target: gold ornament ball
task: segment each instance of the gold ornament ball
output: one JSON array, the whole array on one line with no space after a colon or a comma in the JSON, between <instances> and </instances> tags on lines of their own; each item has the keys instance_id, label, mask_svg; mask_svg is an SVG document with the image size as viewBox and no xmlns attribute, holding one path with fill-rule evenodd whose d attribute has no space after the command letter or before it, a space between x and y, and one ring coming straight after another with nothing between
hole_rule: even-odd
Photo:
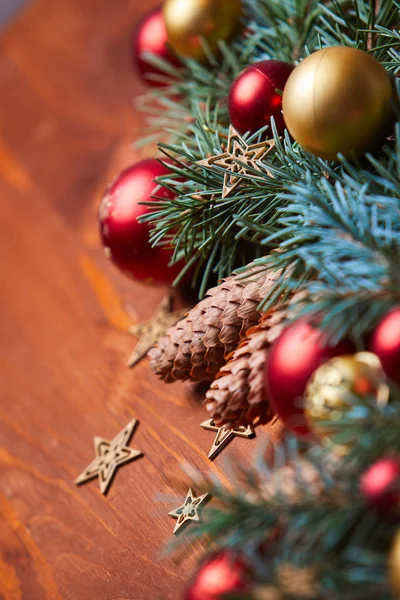
<instances>
[{"instance_id":1,"label":"gold ornament ball","mask_svg":"<svg viewBox=\"0 0 400 600\"><path fill-rule=\"evenodd\" d=\"M389 558L389 578L391 586L396 596L396 598L400 599L400 529L395 536L390 553Z\"/></svg>"},{"instance_id":2,"label":"gold ornament ball","mask_svg":"<svg viewBox=\"0 0 400 600\"><path fill-rule=\"evenodd\" d=\"M392 102L394 95L391 79L382 65L367 53L357 49L339 46L323 49L312 54L301 62L294 70L286 83L283 94L283 113L286 126L293 138L306 150L319 157L329 160L336 160L338 152L349 158L363 154L374 147L383 140L393 119Z\"/></svg>"},{"instance_id":3,"label":"gold ornament ball","mask_svg":"<svg viewBox=\"0 0 400 600\"><path fill-rule=\"evenodd\" d=\"M354 397L363 398L370 396L375 396L378 403L386 403L388 399L388 389L379 359L373 353L362 352L352 355L347 355L334 358L325 363L317 369L308 383L305 394L305 415L315 433L322 439L327 441L338 432L334 423L358 406L354 406ZM333 427L328 427L323 423L330 422Z\"/></svg>"},{"instance_id":4,"label":"gold ornament ball","mask_svg":"<svg viewBox=\"0 0 400 600\"><path fill-rule=\"evenodd\" d=\"M199 61L203 61L206 57L201 41L203 37L213 53L217 52L219 40L228 40L239 30L241 9L241 0L166 0L163 9L168 41L173 50L179 55Z\"/></svg>"}]
</instances>

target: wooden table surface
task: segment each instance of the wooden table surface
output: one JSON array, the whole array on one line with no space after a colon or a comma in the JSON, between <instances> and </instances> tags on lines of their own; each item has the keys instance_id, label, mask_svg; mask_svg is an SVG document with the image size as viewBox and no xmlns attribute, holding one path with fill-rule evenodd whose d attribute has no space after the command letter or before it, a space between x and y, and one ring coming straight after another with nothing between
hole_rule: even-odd
<instances>
[{"instance_id":1,"label":"wooden table surface","mask_svg":"<svg viewBox=\"0 0 400 600\"><path fill-rule=\"evenodd\" d=\"M7 600L135 600L180 599L184 583L193 569L196 553L192 549L180 567L172 557L160 558L160 552L171 537L175 522L166 514L183 499L191 482L180 467L183 459L204 471L222 472L225 453L212 464L206 457L214 435L198 427L206 417L202 406L192 398L183 385L165 386L150 372L146 361L130 372L125 363L135 341L126 331L130 324L150 317L165 291L133 283L121 276L104 258L98 239L96 209L106 182L123 167L139 157L130 150L140 118L132 108L132 96L144 90L132 72L129 45L132 27L143 12L155 4L154 0L143 3L136 0L38 0L30 4L1 35L0 42L0 248L0 379L0 598ZM130 445L143 451L145 457L120 469L107 497L102 497L96 480L78 489L72 481L93 458L93 436L114 437L133 417L141 421ZM230 447L238 456L249 457L256 442L236 439ZM177 500L163 505L157 494L172 494Z\"/></svg>"}]
</instances>

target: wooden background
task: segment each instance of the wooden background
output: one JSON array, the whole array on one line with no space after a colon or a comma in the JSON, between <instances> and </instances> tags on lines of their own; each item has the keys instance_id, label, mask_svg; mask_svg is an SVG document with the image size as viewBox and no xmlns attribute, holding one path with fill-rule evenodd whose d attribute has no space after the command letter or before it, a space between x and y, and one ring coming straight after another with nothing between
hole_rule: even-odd
<instances>
[{"instance_id":1,"label":"wooden background","mask_svg":"<svg viewBox=\"0 0 400 600\"><path fill-rule=\"evenodd\" d=\"M130 323L149 318L166 290L147 288L124 279L104 258L98 240L96 208L107 180L136 158L130 147L139 118L132 108L132 96L144 90L131 71L130 38L133 24L155 1L121 0L38 0L30 4L4 31L0 39L0 378L0 598L7 600L136 600L179 599L197 558L191 550L180 568L172 558L161 559L159 552L170 538L175 523L166 513L180 504L191 482L179 467L183 458L202 470L219 472L227 451L212 464L206 458L214 435L198 427L205 417L204 411L181 385L166 386L155 379L144 362L132 372L124 366L135 341L125 332ZM93 435L112 438L133 416L141 420L131 445L143 451L145 457L120 469L108 496L101 496L96 480L78 489L72 481L93 458ZM239 456L249 457L255 441L236 440L230 446ZM156 498L159 493L173 494L177 500L164 505Z\"/></svg>"}]
</instances>

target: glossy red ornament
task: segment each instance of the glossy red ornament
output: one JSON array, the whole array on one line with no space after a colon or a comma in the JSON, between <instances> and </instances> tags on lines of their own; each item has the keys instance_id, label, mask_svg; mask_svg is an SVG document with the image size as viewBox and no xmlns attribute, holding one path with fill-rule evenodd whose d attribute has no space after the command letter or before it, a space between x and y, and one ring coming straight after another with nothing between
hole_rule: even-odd
<instances>
[{"instance_id":1,"label":"glossy red ornament","mask_svg":"<svg viewBox=\"0 0 400 600\"><path fill-rule=\"evenodd\" d=\"M202 563L192 579L184 594L184 600L219 600L229 594L234 594L235 592L244 591L249 588L250 571L244 560L228 551L220 551L207 559Z\"/></svg>"},{"instance_id":2,"label":"glossy red ornament","mask_svg":"<svg viewBox=\"0 0 400 600\"><path fill-rule=\"evenodd\" d=\"M172 51L168 45L167 33L163 15L162 8L158 7L145 16L135 29L133 37L133 60L138 72L142 79L149 85L155 87L166 85L161 82L153 80L149 75L161 75L166 76L165 72L157 68L147 61L144 55L148 53L152 54L175 66L180 66L181 62Z\"/></svg>"},{"instance_id":3,"label":"glossy red ornament","mask_svg":"<svg viewBox=\"0 0 400 600\"><path fill-rule=\"evenodd\" d=\"M283 91L286 82L294 68L291 64L276 60L264 60L249 66L237 77L231 87L228 101L230 120L235 129L242 134L249 132L253 133L270 123L271 116L273 116L279 133L283 132L285 126L282 111L282 96L275 91L278 90Z\"/></svg>"},{"instance_id":4,"label":"glossy red ornament","mask_svg":"<svg viewBox=\"0 0 400 600\"><path fill-rule=\"evenodd\" d=\"M369 345L369 350L373 353L377 355L381 362L384 371L386 375L400 386L400 306L394 309L384 316L373 333Z\"/></svg>"},{"instance_id":5,"label":"glossy red ornament","mask_svg":"<svg viewBox=\"0 0 400 600\"><path fill-rule=\"evenodd\" d=\"M165 284L171 284L184 265L178 264L168 268L173 252L172 248L158 247L151 247L149 242L150 228L149 223L139 223L137 218L151 211L149 207L138 204L149 201L157 186L153 178L168 174L170 170L154 159L146 159L127 168L110 184L99 207L100 233L107 257L126 275L136 280L152 283ZM157 196L168 199L175 197L171 191L161 187L157 192Z\"/></svg>"},{"instance_id":6,"label":"glossy red ornament","mask_svg":"<svg viewBox=\"0 0 400 600\"><path fill-rule=\"evenodd\" d=\"M360 480L360 490L366 502L371 506L378 510L389 510L390 514L398 514L400 517L400 457L387 457L379 460L372 465L362 476Z\"/></svg>"},{"instance_id":7,"label":"glossy red ornament","mask_svg":"<svg viewBox=\"0 0 400 600\"><path fill-rule=\"evenodd\" d=\"M353 353L356 347L350 342L346 341L332 347L325 344L320 331L312 326L303 319L286 328L273 345L270 351L266 368L266 388L269 400L273 409L288 429L300 436L311 434L312 431L305 417L303 406L303 395L310 377L319 366L333 357Z\"/></svg>"}]
</instances>

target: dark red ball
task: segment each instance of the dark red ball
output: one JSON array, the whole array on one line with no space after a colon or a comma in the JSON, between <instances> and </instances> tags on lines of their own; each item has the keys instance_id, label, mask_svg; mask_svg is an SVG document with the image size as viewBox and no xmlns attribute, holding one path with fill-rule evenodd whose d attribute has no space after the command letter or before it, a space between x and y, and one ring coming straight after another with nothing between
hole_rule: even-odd
<instances>
[{"instance_id":1,"label":"dark red ball","mask_svg":"<svg viewBox=\"0 0 400 600\"><path fill-rule=\"evenodd\" d=\"M239 557L227 551L220 551L204 561L196 572L184 594L184 600L220 600L228 594L234 594L235 592L244 591L249 588L250 571L245 561Z\"/></svg>"},{"instance_id":2,"label":"dark red ball","mask_svg":"<svg viewBox=\"0 0 400 600\"><path fill-rule=\"evenodd\" d=\"M319 366L331 358L341 355L352 354L355 350L354 345L349 341L342 342L335 346L327 346L321 336L321 331L313 327L303 319L287 327L272 346L268 359L266 369L266 388L269 400L273 409L288 429L298 435L307 435L312 433L305 417L303 403L303 395L310 377Z\"/></svg>"},{"instance_id":3,"label":"dark red ball","mask_svg":"<svg viewBox=\"0 0 400 600\"><path fill-rule=\"evenodd\" d=\"M156 87L163 86L162 82L156 81L148 76L155 75L166 75L166 73L157 68L147 61L144 55L147 53L152 54L175 66L180 66L181 62L172 51L168 45L167 33L163 15L162 8L158 7L145 16L135 29L133 37L133 60L138 72L141 77L148 85Z\"/></svg>"},{"instance_id":4,"label":"dark red ball","mask_svg":"<svg viewBox=\"0 0 400 600\"><path fill-rule=\"evenodd\" d=\"M379 460L372 465L362 476L360 480L360 490L367 504L379 510L389 510L390 514L399 513L400 509L400 457L391 457Z\"/></svg>"},{"instance_id":5,"label":"dark red ball","mask_svg":"<svg viewBox=\"0 0 400 600\"><path fill-rule=\"evenodd\" d=\"M369 350L377 355L381 362L384 371L386 375L400 386L400 307L396 307L382 318L372 335L369 345Z\"/></svg>"},{"instance_id":6,"label":"dark red ball","mask_svg":"<svg viewBox=\"0 0 400 600\"><path fill-rule=\"evenodd\" d=\"M168 268L173 252L173 248L157 247L151 247L149 242L150 228L149 223L139 223L137 218L151 211L149 207L138 203L151 201L151 196L156 188L155 177L166 175L171 171L154 159L146 159L127 168L112 182L106 191L99 208L100 233L107 257L125 274L133 279L150 283L171 284L182 268L183 264L178 264ZM175 196L170 190L161 187L157 192L157 196L170 199Z\"/></svg>"},{"instance_id":7,"label":"dark red ball","mask_svg":"<svg viewBox=\"0 0 400 600\"><path fill-rule=\"evenodd\" d=\"M231 87L229 97L229 111L231 123L241 135L247 132L254 133L263 127L270 124L270 120L273 115L279 133L283 132L285 125L282 113L282 96L275 91L278 90L283 91L287 80L295 66L282 61L272 60L264 60L256 63L246 68L236 79Z\"/></svg>"}]
</instances>

